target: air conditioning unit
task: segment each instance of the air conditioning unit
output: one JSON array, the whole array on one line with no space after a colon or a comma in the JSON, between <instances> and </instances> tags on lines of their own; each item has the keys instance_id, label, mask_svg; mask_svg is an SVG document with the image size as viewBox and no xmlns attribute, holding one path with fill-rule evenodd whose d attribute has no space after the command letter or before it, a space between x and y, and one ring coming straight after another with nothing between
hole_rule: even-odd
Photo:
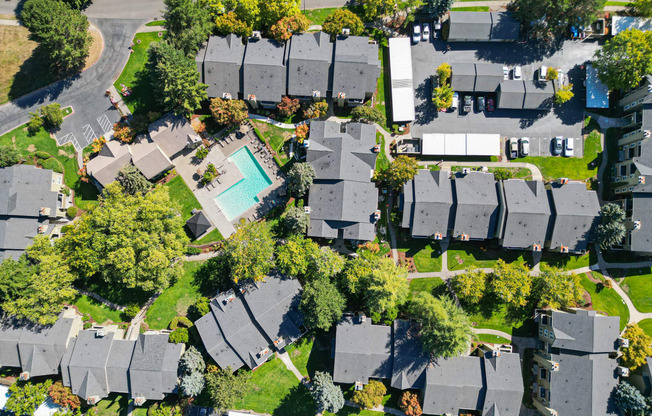
<instances>
[{"instance_id":1,"label":"air conditioning unit","mask_svg":"<svg viewBox=\"0 0 652 416\"><path fill-rule=\"evenodd\" d=\"M311 209L310 206L304 206L304 212L305 214L309 214L311 213Z\"/></svg>"},{"instance_id":2,"label":"air conditioning unit","mask_svg":"<svg viewBox=\"0 0 652 416\"><path fill-rule=\"evenodd\" d=\"M628 377L630 372L629 368L621 366L619 366L618 369L618 375L624 377Z\"/></svg>"},{"instance_id":3,"label":"air conditioning unit","mask_svg":"<svg viewBox=\"0 0 652 416\"><path fill-rule=\"evenodd\" d=\"M435 233L434 236L434 240L442 240L443 238L442 233Z\"/></svg>"},{"instance_id":4,"label":"air conditioning unit","mask_svg":"<svg viewBox=\"0 0 652 416\"><path fill-rule=\"evenodd\" d=\"M253 31L252 34L252 39L258 40L262 39L262 36L260 31Z\"/></svg>"},{"instance_id":5,"label":"air conditioning unit","mask_svg":"<svg viewBox=\"0 0 652 416\"><path fill-rule=\"evenodd\" d=\"M312 93L312 97L315 98L319 98L320 96L320 91L313 91Z\"/></svg>"},{"instance_id":6,"label":"air conditioning unit","mask_svg":"<svg viewBox=\"0 0 652 416\"><path fill-rule=\"evenodd\" d=\"M559 371L559 364L557 363L552 363L551 370L552 371Z\"/></svg>"},{"instance_id":7,"label":"air conditioning unit","mask_svg":"<svg viewBox=\"0 0 652 416\"><path fill-rule=\"evenodd\" d=\"M30 379L30 373L28 372L21 372L19 376L19 379L22 381L26 381Z\"/></svg>"},{"instance_id":8,"label":"air conditioning unit","mask_svg":"<svg viewBox=\"0 0 652 416\"><path fill-rule=\"evenodd\" d=\"M342 92L341 92L337 94L337 98L340 99L344 99L346 98L346 94Z\"/></svg>"},{"instance_id":9,"label":"air conditioning unit","mask_svg":"<svg viewBox=\"0 0 652 416\"><path fill-rule=\"evenodd\" d=\"M234 300L235 299L235 295L233 294L231 294L223 300L223 304L225 305Z\"/></svg>"},{"instance_id":10,"label":"air conditioning unit","mask_svg":"<svg viewBox=\"0 0 652 416\"><path fill-rule=\"evenodd\" d=\"M248 100L251 101L256 101L256 97L255 94L249 94L248 96Z\"/></svg>"},{"instance_id":11,"label":"air conditioning unit","mask_svg":"<svg viewBox=\"0 0 652 416\"><path fill-rule=\"evenodd\" d=\"M645 184L646 182L646 180L645 176L639 176L638 181L639 184Z\"/></svg>"},{"instance_id":12,"label":"air conditioning unit","mask_svg":"<svg viewBox=\"0 0 652 416\"><path fill-rule=\"evenodd\" d=\"M375 220L379 220L381 216L381 212L380 210L376 210L374 213L374 218Z\"/></svg>"},{"instance_id":13,"label":"air conditioning unit","mask_svg":"<svg viewBox=\"0 0 652 416\"><path fill-rule=\"evenodd\" d=\"M541 245L537 244L534 244L533 247L533 252L541 252L542 250Z\"/></svg>"},{"instance_id":14,"label":"air conditioning unit","mask_svg":"<svg viewBox=\"0 0 652 416\"><path fill-rule=\"evenodd\" d=\"M343 28L342 31L342 36L346 36L345 37L349 36L351 32L350 29L351 28Z\"/></svg>"},{"instance_id":15,"label":"air conditioning unit","mask_svg":"<svg viewBox=\"0 0 652 416\"><path fill-rule=\"evenodd\" d=\"M134 398L134 405L138 406L142 406L146 402L146 398L141 396Z\"/></svg>"},{"instance_id":16,"label":"air conditioning unit","mask_svg":"<svg viewBox=\"0 0 652 416\"><path fill-rule=\"evenodd\" d=\"M569 253L569 248L566 246L561 246L561 253Z\"/></svg>"},{"instance_id":17,"label":"air conditioning unit","mask_svg":"<svg viewBox=\"0 0 652 416\"><path fill-rule=\"evenodd\" d=\"M467 234L462 234L461 236L461 240L464 241L469 241L469 235Z\"/></svg>"},{"instance_id":18,"label":"air conditioning unit","mask_svg":"<svg viewBox=\"0 0 652 416\"><path fill-rule=\"evenodd\" d=\"M619 338L620 347L623 348L628 348L629 346L629 339L625 338Z\"/></svg>"},{"instance_id":19,"label":"air conditioning unit","mask_svg":"<svg viewBox=\"0 0 652 416\"><path fill-rule=\"evenodd\" d=\"M633 222L634 226L634 229L640 229L641 227L641 221L635 221Z\"/></svg>"},{"instance_id":20,"label":"air conditioning unit","mask_svg":"<svg viewBox=\"0 0 652 416\"><path fill-rule=\"evenodd\" d=\"M89 406L93 406L97 404L100 400L99 396L91 396L87 398L87 403Z\"/></svg>"},{"instance_id":21,"label":"air conditioning unit","mask_svg":"<svg viewBox=\"0 0 652 416\"><path fill-rule=\"evenodd\" d=\"M230 93L225 92L224 94L223 92L222 98L224 99L228 99L228 100L232 99L232 97Z\"/></svg>"},{"instance_id":22,"label":"air conditioning unit","mask_svg":"<svg viewBox=\"0 0 652 416\"><path fill-rule=\"evenodd\" d=\"M569 183L569 179L567 178L560 178L560 182L562 185L565 184Z\"/></svg>"}]
</instances>

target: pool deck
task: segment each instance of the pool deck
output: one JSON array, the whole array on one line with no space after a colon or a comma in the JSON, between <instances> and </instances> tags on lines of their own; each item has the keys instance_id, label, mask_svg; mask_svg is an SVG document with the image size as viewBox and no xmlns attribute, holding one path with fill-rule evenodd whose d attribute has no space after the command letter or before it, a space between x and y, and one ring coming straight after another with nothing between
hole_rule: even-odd
<instances>
[{"instance_id":1,"label":"pool deck","mask_svg":"<svg viewBox=\"0 0 652 416\"><path fill-rule=\"evenodd\" d=\"M231 143L222 142L223 146L216 144L211 147L208 156L198 164L194 157L196 150L177 157L174 161L177 173L182 177L202 206L204 213L210 221L226 239L236 231L235 225L239 224L241 220L258 219L272 208L272 201L280 199L279 190L285 187L285 181L278 166L272 159L271 163L263 160L263 153L255 149L255 144L262 144L251 129L249 132L239 139L234 139ZM215 198L241 180L243 176L235 165L229 161L228 157L246 145L272 181L271 185L257 195L260 202L251 207L241 215L230 222L216 204ZM215 181L207 186L203 186L199 182L201 176L198 172L204 172L208 163L213 163L223 174L219 176L219 182ZM212 231L212 226L207 232ZM254 145L250 142L254 139Z\"/></svg>"}]
</instances>

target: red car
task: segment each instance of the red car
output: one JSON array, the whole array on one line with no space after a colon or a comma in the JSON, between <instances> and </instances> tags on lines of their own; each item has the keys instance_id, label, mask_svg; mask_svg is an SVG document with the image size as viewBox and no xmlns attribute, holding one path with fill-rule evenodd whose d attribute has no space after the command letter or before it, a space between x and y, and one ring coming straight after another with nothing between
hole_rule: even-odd
<instances>
[{"instance_id":1,"label":"red car","mask_svg":"<svg viewBox=\"0 0 652 416\"><path fill-rule=\"evenodd\" d=\"M491 98L487 100L487 111L489 112L493 112L494 110L494 100Z\"/></svg>"}]
</instances>

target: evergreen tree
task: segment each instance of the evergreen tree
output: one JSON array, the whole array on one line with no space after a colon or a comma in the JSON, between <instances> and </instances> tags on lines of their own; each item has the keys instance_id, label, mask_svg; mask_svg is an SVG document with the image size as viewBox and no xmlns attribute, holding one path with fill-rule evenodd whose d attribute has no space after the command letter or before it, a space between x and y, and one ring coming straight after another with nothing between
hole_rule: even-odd
<instances>
[{"instance_id":1,"label":"evergreen tree","mask_svg":"<svg viewBox=\"0 0 652 416\"><path fill-rule=\"evenodd\" d=\"M300 163L295 163L290 169L287 174L287 187L290 194L298 198L303 197L309 189L313 181L316 177L316 173L312 164L305 162Z\"/></svg>"},{"instance_id":2,"label":"evergreen tree","mask_svg":"<svg viewBox=\"0 0 652 416\"><path fill-rule=\"evenodd\" d=\"M128 164L121 169L118 173L116 180L122 185L124 192L130 195L136 195L138 194L143 195L149 191L152 187L152 183L148 181L138 168L132 164Z\"/></svg>"},{"instance_id":3,"label":"evergreen tree","mask_svg":"<svg viewBox=\"0 0 652 416\"><path fill-rule=\"evenodd\" d=\"M173 45L185 53L195 55L202 43L206 41L211 33L214 25L209 14L208 10L204 8L198 0L164 0L166 8L163 17L165 22L166 38Z\"/></svg>"},{"instance_id":4,"label":"evergreen tree","mask_svg":"<svg viewBox=\"0 0 652 416\"><path fill-rule=\"evenodd\" d=\"M321 372L317 371L312 379L313 389L311 393L316 403L318 412L322 413L325 411L336 414L342 409L345 403L344 397L341 388L333 383L331 375L325 372Z\"/></svg>"},{"instance_id":5,"label":"evergreen tree","mask_svg":"<svg viewBox=\"0 0 652 416\"><path fill-rule=\"evenodd\" d=\"M626 214L619 204L607 203L601 207L600 223L596 228L596 232L595 239L602 249L607 249L622 242L626 234L626 225L625 227Z\"/></svg>"}]
</instances>

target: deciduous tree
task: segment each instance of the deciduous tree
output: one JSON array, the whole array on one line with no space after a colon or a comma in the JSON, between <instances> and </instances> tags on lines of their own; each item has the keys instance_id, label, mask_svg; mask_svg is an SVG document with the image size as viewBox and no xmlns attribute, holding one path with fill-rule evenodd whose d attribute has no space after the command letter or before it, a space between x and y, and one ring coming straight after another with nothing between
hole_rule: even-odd
<instances>
[{"instance_id":1,"label":"deciduous tree","mask_svg":"<svg viewBox=\"0 0 652 416\"><path fill-rule=\"evenodd\" d=\"M298 234L302 235L306 233L309 222L309 216L303 208L292 206L287 209L282 219L282 225L285 231L289 235Z\"/></svg>"},{"instance_id":2,"label":"deciduous tree","mask_svg":"<svg viewBox=\"0 0 652 416\"><path fill-rule=\"evenodd\" d=\"M428 293L420 292L411 300L409 310L415 320L419 322L421 326L419 338L425 351L429 352L435 357L452 357L463 353L467 350L472 334L471 327L466 313L447 297L436 298Z\"/></svg>"},{"instance_id":3,"label":"deciduous tree","mask_svg":"<svg viewBox=\"0 0 652 416\"><path fill-rule=\"evenodd\" d=\"M353 121L365 123L370 124L376 123L381 124L385 124L385 116L382 111L377 108L364 105L361 105L354 108L351 112L351 114Z\"/></svg>"},{"instance_id":4,"label":"deciduous tree","mask_svg":"<svg viewBox=\"0 0 652 416\"><path fill-rule=\"evenodd\" d=\"M288 192L292 195L298 198L303 197L310 187L313 181L317 176L314 168L311 163L303 162L301 163L295 163L290 169L287 174L287 178L286 180Z\"/></svg>"},{"instance_id":5,"label":"deciduous tree","mask_svg":"<svg viewBox=\"0 0 652 416\"><path fill-rule=\"evenodd\" d=\"M558 88L554 96L554 104L562 104L568 101L574 97L574 93L572 92L573 84L567 84Z\"/></svg>"},{"instance_id":6,"label":"deciduous tree","mask_svg":"<svg viewBox=\"0 0 652 416\"><path fill-rule=\"evenodd\" d=\"M301 6L301 0L263 0L259 1L260 15L260 25L264 28L269 28L277 22L286 17L295 16L301 13L300 4Z\"/></svg>"},{"instance_id":7,"label":"deciduous tree","mask_svg":"<svg viewBox=\"0 0 652 416\"><path fill-rule=\"evenodd\" d=\"M213 23L208 9L204 8L198 0L165 0L165 10L163 14L166 32L166 38L172 45L188 54L195 54L203 42L205 42L213 28Z\"/></svg>"},{"instance_id":8,"label":"deciduous tree","mask_svg":"<svg viewBox=\"0 0 652 416\"><path fill-rule=\"evenodd\" d=\"M114 134L114 138L124 143L131 143L135 137L135 133L131 127L126 123L122 122L118 122L113 125Z\"/></svg>"},{"instance_id":9,"label":"deciduous tree","mask_svg":"<svg viewBox=\"0 0 652 416\"><path fill-rule=\"evenodd\" d=\"M21 159L21 155L19 151L11 146L0 145L0 168L11 166L19 163Z\"/></svg>"},{"instance_id":10,"label":"deciduous tree","mask_svg":"<svg viewBox=\"0 0 652 416\"><path fill-rule=\"evenodd\" d=\"M622 353L621 361L622 365L634 370L646 363L647 357L652 356L652 337L646 335L642 329L635 323L633 324L627 325L625 332L623 334L623 338L629 340L629 347L621 349Z\"/></svg>"},{"instance_id":11,"label":"deciduous tree","mask_svg":"<svg viewBox=\"0 0 652 416\"><path fill-rule=\"evenodd\" d=\"M182 258L188 239L183 229L184 223L171 200L166 187L158 186L145 195L126 195L119 183L113 183L106 186L100 200L100 205L77 221L74 229L56 242L67 263L78 277L82 279L99 278L107 284L152 291L165 288L169 285L170 281L178 276L180 265L175 265L174 259Z\"/></svg>"},{"instance_id":12,"label":"deciduous tree","mask_svg":"<svg viewBox=\"0 0 652 416\"><path fill-rule=\"evenodd\" d=\"M437 71L439 85L448 85L449 80L452 74L452 70L451 65L445 62L440 65L437 68L436 73Z\"/></svg>"},{"instance_id":13,"label":"deciduous tree","mask_svg":"<svg viewBox=\"0 0 652 416\"><path fill-rule=\"evenodd\" d=\"M211 113L216 122L221 125L228 126L235 126L239 125L247 119L249 115L246 103L242 100L235 100L223 99L216 97L211 100L210 107Z\"/></svg>"},{"instance_id":14,"label":"deciduous tree","mask_svg":"<svg viewBox=\"0 0 652 416\"><path fill-rule=\"evenodd\" d=\"M440 16L450 10L455 0L425 0L421 11L431 15L432 16Z\"/></svg>"},{"instance_id":15,"label":"deciduous tree","mask_svg":"<svg viewBox=\"0 0 652 416\"><path fill-rule=\"evenodd\" d=\"M394 161L390 164L389 168L384 171L376 171L375 176L376 180L382 180L386 181L388 185L395 189L399 189L409 180L413 179L418 172L419 168L418 162L414 159L404 155L400 155L394 159Z\"/></svg>"},{"instance_id":16,"label":"deciduous tree","mask_svg":"<svg viewBox=\"0 0 652 416\"><path fill-rule=\"evenodd\" d=\"M476 304L483 298L486 288L487 277L483 270L477 269L468 269L465 273L455 276L452 280L452 287L461 302L471 305Z\"/></svg>"},{"instance_id":17,"label":"deciduous tree","mask_svg":"<svg viewBox=\"0 0 652 416\"><path fill-rule=\"evenodd\" d=\"M397 313L397 308L405 302L409 293L407 277L408 273L406 268L401 266L397 266L392 259L386 258L382 258L379 262L372 270L370 275L366 277L364 285L364 296L366 309L370 311L375 320L379 320L375 316L384 315L386 321L393 321Z\"/></svg>"},{"instance_id":18,"label":"deciduous tree","mask_svg":"<svg viewBox=\"0 0 652 416\"><path fill-rule=\"evenodd\" d=\"M304 14L299 13L295 15L284 17L270 27L269 33L272 38L281 41L288 41L294 33L301 33L306 31L310 25L310 22Z\"/></svg>"},{"instance_id":19,"label":"deciduous tree","mask_svg":"<svg viewBox=\"0 0 652 416\"><path fill-rule=\"evenodd\" d=\"M418 398L416 394L409 391L405 391L402 395L399 404L400 409L408 416L422 416L422 410Z\"/></svg>"},{"instance_id":20,"label":"deciduous tree","mask_svg":"<svg viewBox=\"0 0 652 416\"><path fill-rule=\"evenodd\" d=\"M540 307L548 307L557 309L575 306L583 300L583 289L581 285L579 276L573 273L569 273L554 267L550 267L543 265L539 275L534 278L533 289L534 296Z\"/></svg>"},{"instance_id":21,"label":"deciduous tree","mask_svg":"<svg viewBox=\"0 0 652 416\"><path fill-rule=\"evenodd\" d=\"M4 409L13 413L17 416L29 415L33 415L38 407L44 402L48 395L48 391L52 384L52 380L47 380L42 383L31 383L17 382L12 384L9 388L10 395L7 399Z\"/></svg>"},{"instance_id":22,"label":"deciduous tree","mask_svg":"<svg viewBox=\"0 0 652 416\"><path fill-rule=\"evenodd\" d=\"M306 119L318 118L326 116L329 107L327 101L318 101L320 102L313 103L307 108L303 110L303 117ZM302 125L307 127L307 124Z\"/></svg>"},{"instance_id":23,"label":"deciduous tree","mask_svg":"<svg viewBox=\"0 0 652 416\"><path fill-rule=\"evenodd\" d=\"M371 409L381 404L384 395L386 394L387 390L385 386L382 382L375 380L370 380L368 384L363 387L363 390L356 390L351 401L366 409Z\"/></svg>"},{"instance_id":24,"label":"deciduous tree","mask_svg":"<svg viewBox=\"0 0 652 416\"><path fill-rule=\"evenodd\" d=\"M517 262L511 263L506 263L500 258L494 267L494 270L489 282L491 290L503 301L508 304L515 307L521 307L526 305L532 289L532 280L527 267L523 264Z\"/></svg>"},{"instance_id":25,"label":"deciduous tree","mask_svg":"<svg viewBox=\"0 0 652 416\"><path fill-rule=\"evenodd\" d=\"M65 387L61 381L57 381L49 387L49 396L55 404L68 409L75 410L81 406L81 402L79 397L73 393L69 387Z\"/></svg>"},{"instance_id":26,"label":"deciduous tree","mask_svg":"<svg viewBox=\"0 0 652 416\"><path fill-rule=\"evenodd\" d=\"M252 27L242 20L238 18L235 12L231 11L220 15L215 19L216 32L222 35L226 35L233 33L241 37L246 38L252 35Z\"/></svg>"},{"instance_id":27,"label":"deciduous tree","mask_svg":"<svg viewBox=\"0 0 652 416\"><path fill-rule=\"evenodd\" d=\"M224 252L231 274L231 279L236 283L242 280L248 280L259 281L264 279L273 266L274 240L272 239L268 224L263 222L258 223L249 223L239 228L224 244Z\"/></svg>"},{"instance_id":28,"label":"deciduous tree","mask_svg":"<svg viewBox=\"0 0 652 416\"><path fill-rule=\"evenodd\" d=\"M611 39L605 42L601 49L595 52L594 65L598 73L599 79L611 89L622 89L626 91L636 86L644 75L652 73L652 32L635 29L629 29L619 33Z\"/></svg>"},{"instance_id":29,"label":"deciduous tree","mask_svg":"<svg viewBox=\"0 0 652 416\"><path fill-rule=\"evenodd\" d=\"M450 108L452 106L453 96L454 92L450 86L446 84L434 88L434 93L432 99L433 103L438 110Z\"/></svg>"},{"instance_id":30,"label":"deciduous tree","mask_svg":"<svg viewBox=\"0 0 652 416\"><path fill-rule=\"evenodd\" d=\"M309 282L305 285L302 293L301 302L299 307L303 315L304 322L308 327L317 328L326 331L342 316L345 304L345 300L332 282L326 278L320 278Z\"/></svg>"},{"instance_id":31,"label":"deciduous tree","mask_svg":"<svg viewBox=\"0 0 652 416\"><path fill-rule=\"evenodd\" d=\"M40 110L41 117L44 125L47 129L58 129L63 122L63 115L60 104L54 103L41 107Z\"/></svg>"},{"instance_id":32,"label":"deciduous tree","mask_svg":"<svg viewBox=\"0 0 652 416\"><path fill-rule=\"evenodd\" d=\"M364 16L367 21L372 21L380 17L386 16L392 12L396 6L395 0L362 0L362 4L364 12Z\"/></svg>"},{"instance_id":33,"label":"deciduous tree","mask_svg":"<svg viewBox=\"0 0 652 416\"><path fill-rule=\"evenodd\" d=\"M336 414L342 409L345 403L344 397L341 388L333 383L331 375L329 373L317 371L312 379L313 389L311 392L317 406L317 411L321 413L325 411Z\"/></svg>"},{"instance_id":34,"label":"deciduous tree","mask_svg":"<svg viewBox=\"0 0 652 416\"><path fill-rule=\"evenodd\" d=\"M355 14L349 10L340 8L336 10L325 19L322 28L323 31L331 35L331 39L342 33L342 29L346 28L350 30L351 35L359 36L364 32L364 26L362 20Z\"/></svg>"},{"instance_id":35,"label":"deciduous tree","mask_svg":"<svg viewBox=\"0 0 652 416\"><path fill-rule=\"evenodd\" d=\"M550 40L550 36L564 36L571 25L580 26L596 20L597 14L603 10L605 4L605 0L582 0L578 1L560 0L515 0L513 6L518 20L526 24L535 23L530 25L530 32L539 33L546 38Z\"/></svg>"},{"instance_id":36,"label":"deciduous tree","mask_svg":"<svg viewBox=\"0 0 652 416\"><path fill-rule=\"evenodd\" d=\"M283 96L281 102L277 104L278 114L282 117L289 117L295 113L300 108L300 104L298 99L293 99L287 96Z\"/></svg>"},{"instance_id":37,"label":"deciduous tree","mask_svg":"<svg viewBox=\"0 0 652 416\"><path fill-rule=\"evenodd\" d=\"M283 273L293 277L300 276L304 276L307 272L312 254L320 250L318 244L311 240L299 235L293 235L284 244L277 246L275 251L276 257L276 264L279 270Z\"/></svg>"},{"instance_id":38,"label":"deciduous tree","mask_svg":"<svg viewBox=\"0 0 652 416\"><path fill-rule=\"evenodd\" d=\"M122 185L124 192L130 195L136 195L138 194L143 195L149 191L152 187L152 185L136 166L128 164L119 171L116 180Z\"/></svg>"},{"instance_id":39,"label":"deciduous tree","mask_svg":"<svg viewBox=\"0 0 652 416\"><path fill-rule=\"evenodd\" d=\"M614 245L620 244L625 237L626 233L625 221L626 219L626 214L620 205L612 203L606 203L601 208L600 223L596 228L596 232L595 239L602 249L607 249Z\"/></svg>"},{"instance_id":40,"label":"deciduous tree","mask_svg":"<svg viewBox=\"0 0 652 416\"><path fill-rule=\"evenodd\" d=\"M206 384L214 409L220 413L234 406L235 402L246 394L247 380L247 373L243 372L233 373L230 367L223 369L213 366L209 366L205 375Z\"/></svg>"}]
</instances>

